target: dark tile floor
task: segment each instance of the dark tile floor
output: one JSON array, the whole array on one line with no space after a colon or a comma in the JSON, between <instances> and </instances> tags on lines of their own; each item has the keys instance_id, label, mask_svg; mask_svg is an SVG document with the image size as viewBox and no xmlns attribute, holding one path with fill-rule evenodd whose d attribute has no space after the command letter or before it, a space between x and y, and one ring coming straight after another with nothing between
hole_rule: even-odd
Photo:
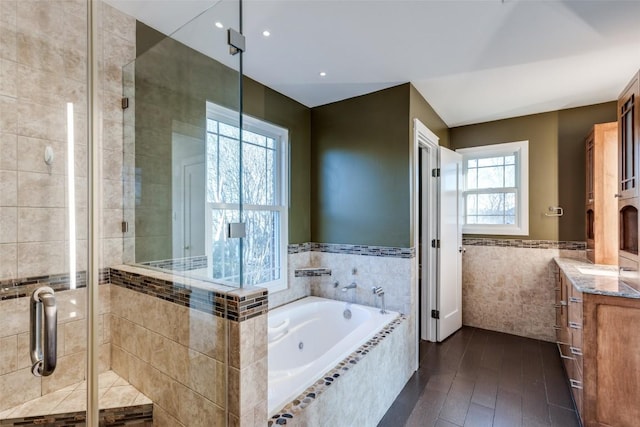
<instances>
[{"instance_id":1,"label":"dark tile floor","mask_svg":"<svg viewBox=\"0 0 640 427\"><path fill-rule=\"evenodd\" d=\"M464 327L442 343L420 342L420 369L413 375L377 427L431 427L480 426L521 427L556 426L571 427L579 425L569 388L556 347L550 343L469 327Z\"/></svg>"}]
</instances>

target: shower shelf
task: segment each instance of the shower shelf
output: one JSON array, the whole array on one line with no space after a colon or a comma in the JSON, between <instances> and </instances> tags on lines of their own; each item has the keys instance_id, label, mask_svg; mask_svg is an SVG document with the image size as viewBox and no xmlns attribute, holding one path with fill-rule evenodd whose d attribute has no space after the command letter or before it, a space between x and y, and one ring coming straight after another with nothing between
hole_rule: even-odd
<instances>
[{"instance_id":1,"label":"shower shelf","mask_svg":"<svg viewBox=\"0 0 640 427\"><path fill-rule=\"evenodd\" d=\"M327 276L331 276L332 272L331 269L327 268L313 267L309 267L307 268L303 268L295 269L294 272L295 277L312 277Z\"/></svg>"}]
</instances>

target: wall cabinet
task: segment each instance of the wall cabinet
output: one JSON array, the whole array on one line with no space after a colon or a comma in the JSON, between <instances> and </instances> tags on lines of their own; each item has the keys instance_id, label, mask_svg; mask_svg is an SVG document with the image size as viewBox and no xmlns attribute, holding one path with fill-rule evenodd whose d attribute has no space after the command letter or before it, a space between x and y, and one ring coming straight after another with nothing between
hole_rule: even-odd
<instances>
[{"instance_id":1,"label":"wall cabinet","mask_svg":"<svg viewBox=\"0 0 640 427\"><path fill-rule=\"evenodd\" d=\"M640 206L638 189L639 185L638 181L640 165L640 160L638 156L640 151L640 71L631 80L618 99L618 173L619 183L618 187L619 243L618 264L621 268L623 277L638 284L639 261L638 256L638 210Z\"/></svg>"},{"instance_id":2,"label":"wall cabinet","mask_svg":"<svg viewBox=\"0 0 640 427\"><path fill-rule=\"evenodd\" d=\"M615 122L594 125L592 130L585 140L586 160L586 203L585 207L586 225L587 258L597 264L603 264L618 265L618 213L617 204L614 202L618 184L618 126Z\"/></svg>"},{"instance_id":3,"label":"wall cabinet","mask_svg":"<svg viewBox=\"0 0 640 427\"><path fill-rule=\"evenodd\" d=\"M636 427L640 418L640 335L637 328L640 323L640 299L636 299L583 293L573 286L561 269L556 290L556 338L558 347L570 384L577 410L585 427L602 427L606 426L627 427Z\"/></svg>"}]
</instances>

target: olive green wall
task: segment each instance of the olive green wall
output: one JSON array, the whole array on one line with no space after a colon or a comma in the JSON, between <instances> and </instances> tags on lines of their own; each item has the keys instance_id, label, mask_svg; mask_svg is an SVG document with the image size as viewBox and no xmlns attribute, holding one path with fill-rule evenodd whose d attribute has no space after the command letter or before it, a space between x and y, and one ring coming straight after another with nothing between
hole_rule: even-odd
<instances>
[{"instance_id":1,"label":"olive green wall","mask_svg":"<svg viewBox=\"0 0 640 427\"><path fill-rule=\"evenodd\" d=\"M244 112L250 116L256 117L288 129L289 133L289 169L290 173L289 182L290 195L289 200L289 243L302 243L311 241L311 217L310 213L311 205L311 172L310 168L311 150L311 109L255 81L245 77L244 82Z\"/></svg>"},{"instance_id":2,"label":"olive green wall","mask_svg":"<svg viewBox=\"0 0 640 427\"><path fill-rule=\"evenodd\" d=\"M410 95L409 129L413 129L413 119L417 118L431 131L439 137L439 145L449 148L450 146L449 128L430 105L412 84L409 83ZM413 133L410 137L413 138Z\"/></svg>"},{"instance_id":3,"label":"olive green wall","mask_svg":"<svg viewBox=\"0 0 640 427\"><path fill-rule=\"evenodd\" d=\"M410 242L409 127L406 122L409 115L409 86L405 84L362 96L318 107L312 109L312 142L311 146L312 184L312 242L408 247Z\"/></svg>"},{"instance_id":4,"label":"olive green wall","mask_svg":"<svg viewBox=\"0 0 640 427\"><path fill-rule=\"evenodd\" d=\"M559 187L558 192L561 206L566 206L570 210L564 216L559 219L559 240L568 241L581 241L585 239L585 218L584 214L585 196L585 153L584 140L591 130L594 124L600 123L613 122L617 120L617 102L611 102L559 111L558 148L558 156L559 164L558 179ZM618 203L613 198L611 203Z\"/></svg>"},{"instance_id":5,"label":"olive green wall","mask_svg":"<svg viewBox=\"0 0 640 427\"><path fill-rule=\"evenodd\" d=\"M206 100L238 111L239 77L237 72L169 38L161 38L161 34L138 22L137 37L141 47L135 65L135 163L141 190L135 206L136 262L171 258L171 154L172 132L178 131L203 141L203 154L206 129ZM291 167L291 178L289 220L289 243L310 242L310 116L310 109L246 77L244 81L244 111L248 114L288 129Z\"/></svg>"},{"instance_id":6,"label":"olive green wall","mask_svg":"<svg viewBox=\"0 0 640 427\"><path fill-rule=\"evenodd\" d=\"M525 140L529 140L529 235L523 237L536 240L551 240L584 241L584 150L583 142L592 124L615 120L616 109L614 102L520 117L454 128L450 129L451 148L455 149L492 144ZM564 210L564 216L559 218L544 216L549 206L561 206ZM495 236L502 238L509 236Z\"/></svg>"}]
</instances>

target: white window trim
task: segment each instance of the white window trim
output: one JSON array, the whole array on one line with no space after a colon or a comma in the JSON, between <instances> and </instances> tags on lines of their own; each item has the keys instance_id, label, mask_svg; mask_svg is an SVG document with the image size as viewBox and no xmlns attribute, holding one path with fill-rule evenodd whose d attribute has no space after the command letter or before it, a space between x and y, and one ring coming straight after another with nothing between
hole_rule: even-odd
<instances>
[{"instance_id":1,"label":"white window trim","mask_svg":"<svg viewBox=\"0 0 640 427\"><path fill-rule=\"evenodd\" d=\"M268 207L260 205L260 207L244 204L244 209L259 210L269 210L278 211L280 215L279 233L280 237L279 257L280 261L280 278L273 281L261 283L255 286L268 288L271 293L288 289L288 242L289 178L289 141L288 130L262 120L243 114L243 129L271 137L280 143L280 155L278 161L277 170L280 174L280 185L275 186L280 204ZM206 104L207 118L223 122L238 127L240 122L238 112L208 101ZM211 235L206 233L206 252L210 260L211 258L209 251L211 247ZM224 205L231 209L231 204L220 204L206 203L207 211L213 207L219 208ZM207 224L206 228L210 228L208 211L205 216ZM232 205L236 208L240 207L236 204Z\"/></svg>"},{"instance_id":2,"label":"white window trim","mask_svg":"<svg viewBox=\"0 0 640 427\"><path fill-rule=\"evenodd\" d=\"M463 224L463 234L507 235L516 235L529 236L529 157L528 152L529 140L521 141L466 148L455 150L463 156L463 162L470 158L500 156L516 153L518 159L518 164L516 176L517 200L517 206L516 223L512 225L470 224ZM466 175L463 180L466 184ZM466 165L463 170L466 172Z\"/></svg>"}]
</instances>

